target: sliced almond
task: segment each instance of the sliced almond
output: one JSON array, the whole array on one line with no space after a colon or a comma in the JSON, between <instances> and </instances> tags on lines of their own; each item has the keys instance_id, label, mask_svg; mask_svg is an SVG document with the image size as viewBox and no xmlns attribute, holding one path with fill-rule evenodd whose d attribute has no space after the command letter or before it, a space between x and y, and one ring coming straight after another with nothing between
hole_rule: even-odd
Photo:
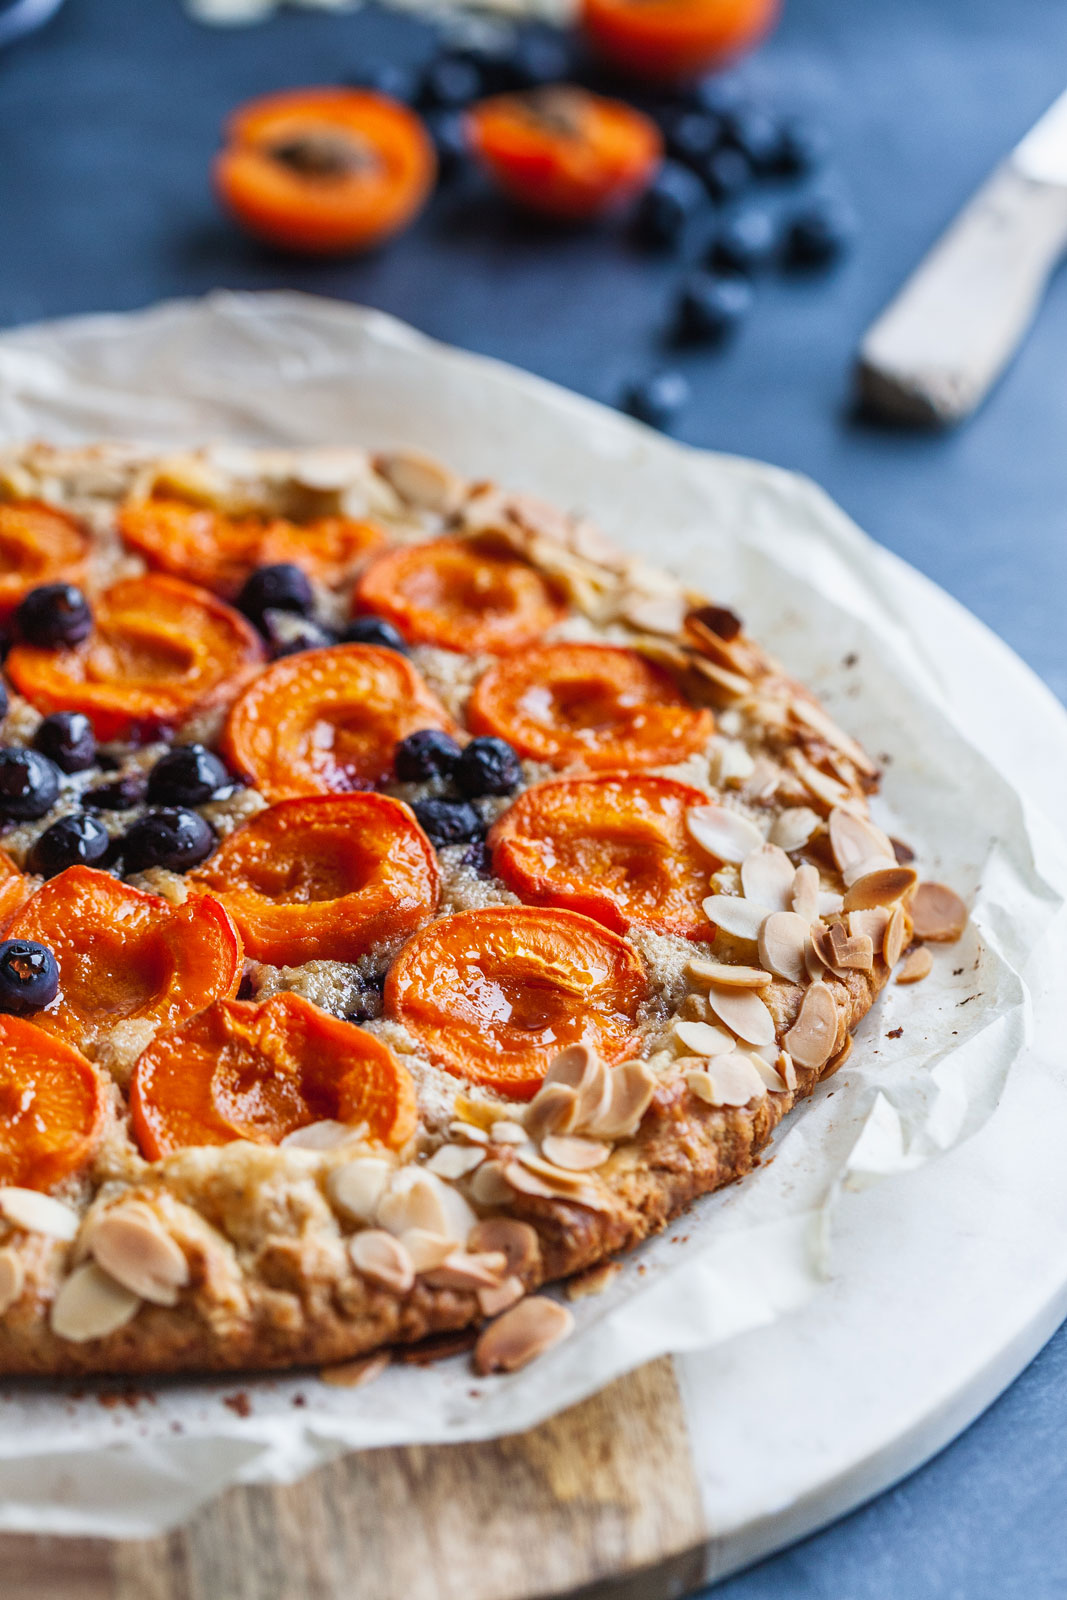
<instances>
[{"instance_id":1,"label":"sliced almond","mask_svg":"<svg viewBox=\"0 0 1067 1600\"><path fill-rule=\"evenodd\" d=\"M830 917L842 915L844 908L843 896L837 892L820 889L817 899L817 913L819 918L824 920Z\"/></svg>"},{"instance_id":2,"label":"sliced almond","mask_svg":"<svg viewBox=\"0 0 1067 1600\"><path fill-rule=\"evenodd\" d=\"M814 798L830 808L840 805L849 798L850 792L849 788L816 767L797 749L791 749L787 757L788 763Z\"/></svg>"},{"instance_id":3,"label":"sliced almond","mask_svg":"<svg viewBox=\"0 0 1067 1600\"><path fill-rule=\"evenodd\" d=\"M411 1257L399 1239L381 1229L367 1229L356 1234L349 1240L349 1254L355 1268L368 1280L397 1294L407 1294L415 1283L415 1268Z\"/></svg>"},{"instance_id":4,"label":"sliced almond","mask_svg":"<svg viewBox=\"0 0 1067 1600\"><path fill-rule=\"evenodd\" d=\"M917 874L912 867L897 865L877 869L858 879L848 887L843 903L845 911L866 909L878 905L891 905L909 892L917 881Z\"/></svg>"},{"instance_id":5,"label":"sliced almond","mask_svg":"<svg viewBox=\"0 0 1067 1600\"><path fill-rule=\"evenodd\" d=\"M549 1135L542 1142L542 1151L546 1159L554 1166L577 1172L591 1170L603 1164L611 1154L612 1146L608 1143L573 1135Z\"/></svg>"},{"instance_id":6,"label":"sliced almond","mask_svg":"<svg viewBox=\"0 0 1067 1600\"><path fill-rule=\"evenodd\" d=\"M757 1054L753 1053L750 1057L752 1063L768 1091L775 1093L783 1093L787 1091L788 1086L775 1067L770 1064Z\"/></svg>"},{"instance_id":7,"label":"sliced almond","mask_svg":"<svg viewBox=\"0 0 1067 1600\"><path fill-rule=\"evenodd\" d=\"M763 1077L750 1056L741 1052L735 1052L730 1055L715 1058L706 1071L697 1071L687 1074L685 1082L693 1094L715 1107L738 1107L746 1105L752 1100L763 1098L768 1090Z\"/></svg>"},{"instance_id":8,"label":"sliced almond","mask_svg":"<svg viewBox=\"0 0 1067 1600\"><path fill-rule=\"evenodd\" d=\"M512 1191L506 1176L506 1170L502 1162L492 1159L487 1161L475 1171L470 1183L470 1192L473 1198L479 1205L494 1206L508 1204L512 1198Z\"/></svg>"},{"instance_id":9,"label":"sliced almond","mask_svg":"<svg viewBox=\"0 0 1067 1600\"><path fill-rule=\"evenodd\" d=\"M830 1061L824 1076L829 1077L838 1071L849 1058L852 1052L854 1043L852 1035L847 1033L843 1047Z\"/></svg>"},{"instance_id":10,"label":"sliced almond","mask_svg":"<svg viewBox=\"0 0 1067 1600\"><path fill-rule=\"evenodd\" d=\"M523 1145L527 1140L528 1136L526 1129L519 1123L506 1118L493 1122L490 1129L490 1136L491 1142L499 1144Z\"/></svg>"},{"instance_id":11,"label":"sliced almond","mask_svg":"<svg viewBox=\"0 0 1067 1600\"><path fill-rule=\"evenodd\" d=\"M725 739L717 751L717 785L721 787L731 786L735 787L743 783L752 776L755 770L755 762L743 743L738 740Z\"/></svg>"},{"instance_id":12,"label":"sliced almond","mask_svg":"<svg viewBox=\"0 0 1067 1600\"><path fill-rule=\"evenodd\" d=\"M79 1228L79 1215L68 1205L36 1190L14 1186L0 1187L0 1213L8 1222L27 1231L39 1233L65 1241L73 1240Z\"/></svg>"},{"instance_id":13,"label":"sliced almond","mask_svg":"<svg viewBox=\"0 0 1067 1600\"><path fill-rule=\"evenodd\" d=\"M645 1114L652 1102L657 1086L657 1080L649 1065L641 1060L630 1060L618 1064L610 1072L610 1094L608 1102L595 1119L591 1119L584 1127L589 1136L616 1141L631 1138L638 1130Z\"/></svg>"},{"instance_id":14,"label":"sliced almond","mask_svg":"<svg viewBox=\"0 0 1067 1600\"><path fill-rule=\"evenodd\" d=\"M412 1228L400 1235L399 1241L409 1255L416 1274L420 1274L440 1265L456 1248L455 1240L417 1228Z\"/></svg>"},{"instance_id":15,"label":"sliced almond","mask_svg":"<svg viewBox=\"0 0 1067 1600\"><path fill-rule=\"evenodd\" d=\"M805 966L809 982L819 982L824 978L827 970L814 945L811 935L819 924L813 924L809 934L809 941L805 953Z\"/></svg>"},{"instance_id":16,"label":"sliced almond","mask_svg":"<svg viewBox=\"0 0 1067 1600\"><path fill-rule=\"evenodd\" d=\"M960 938L968 921L967 907L958 894L947 886L936 882L921 882L909 906L915 937L934 942L954 942Z\"/></svg>"},{"instance_id":17,"label":"sliced almond","mask_svg":"<svg viewBox=\"0 0 1067 1600\"><path fill-rule=\"evenodd\" d=\"M809 926L805 919L793 912L779 911L767 917L760 931L758 949L761 963L765 968L790 982L800 984L806 981L805 953L808 945Z\"/></svg>"},{"instance_id":18,"label":"sliced almond","mask_svg":"<svg viewBox=\"0 0 1067 1600\"><path fill-rule=\"evenodd\" d=\"M832 1054L838 1027L838 1014L832 991L825 983L812 983L805 993L797 1019L784 1037L783 1044L794 1061L807 1068L814 1069L822 1067Z\"/></svg>"},{"instance_id":19,"label":"sliced almond","mask_svg":"<svg viewBox=\"0 0 1067 1600\"><path fill-rule=\"evenodd\" d=\"M750 821L736 812L714 804L692 807L686 813L686 824L689 832L699 845L720 861L739 864L753 851L762 847L764 840L760 830Z\"/></svg>"},{"instance_id":20,"label":"sliced almond","mask_svg":"<svg viewBox=\"0 0 1067 1600\"><path fill-rule=\"evenodd\" d=\"M321 1381L330 1386L345 1388L361 1387L373 1381L387 1370L391 1362L391 1352L381 1351L368 1356L322 1368L318 1374Z\"/></svg>"},{"instance_id":21,"label":"sliced almond","mask_svg":"<svg viewBox=\"0 0 1067 1600\"><path fill-rule=\"evenodd\" d=\"M748 679L721 666L716 662L697 656L691 658L691 665L699 674L722 691L722 695L727 701L743 699L751 693L752 686Z\"/></svg>"},{"instance_id":22,"label":"sliced almond","mask_svg":"<svg viewBox=\"0 0 1067 1600\"><path fill-rule=\"evenodd\" d=\"M480 1336L475 1346L473 1359L476 1371L481 1375L518 1370L569 1335L574 1329L574 1315L564 1306L544 1296L532 1296L522 1300L492 1323Z\"/></svg>"},{"instance_id":23,"label":"sliced almond","mask_svg":"<svg viewBox=\"0 0 1067 1600\"><path fill-rule=\"evenodd\" d=\"M778 1072L788 1090L795 1091L797 1087L797 1078L794 1063L788 1052L783 1050L778 1053L775 1065Z\"/></svg>"},{"instance_id":24,"label":"sliced almond","mask_svg":"<svg viewBox=\"0 0 1067 1600\"><path fill-rule=\"evenodd\" d=\"M818 904L820 885L818 869L810 863L802 863L795 871L791 901L793 911L809 923L814 922L819 914Z\"/></svg>"},{"instance_id":25,"label":"sliced almond","mask_svg":"<svg viewBox=\"0 0 1067 1600\"><path fill-rule=\"evenodd\" d=\"M830 929L820 921L812 924L809 930L810 949L821 966L835 970L835 964L836 960L834 948L830 937Z\"/></svg>"},{"instance_id":26,"label":"sliced almond","mask_svg":"<svg viewBox=\"0 0 1067 1600\"><path fill-rule=\"evenodd\" d=\"M761 989L769 986L773 980L769 973L757 967L714 962L694 958L688 962L685 970L688 977L696 982L738 989Z\"/></svg>"},{"instance_id":27,"label":"sliced almond","mask_svg":"<svg viewBox=\"0 0 1067 1600\"><path fill-rule=\"evenodd\" d=\"M97 1262L111 1278L142 1299L165 1306L173 1306L177 1301L180 1289L188 1284L190 1275L188 1263L182 1250L164 1228L150 1207L135 1201L118 1204L90 1220L85 1231L85 1244Z\"/></svg>"},{"instance_id":28,"label":"sliced almond","mask_svg":"<svg viewBox=\"0 0 1067 1600\"><path fill-rule=\"evenodd\" d=\"M475 1145L446 1144L440 1147L426 1163L426 1170L448 1181L456 1181L473 1171L486 1157L486 1148Z\"/></svg>"},{"instance_id":29,"label":"sliced almond","mask_svg":"<svg viewBox=\"0 0 1067 1600\"><path fill-rule=\"evenodd\" d=\"M618 1276L621 1270L620 1262L608 1260L596 1264L566 1281L564 1285L564 1292L568 1300L573 1301L603 1293Z\"/></svg>"},{"instance_id":30,"label":"sliced almond","mask_svg":"<svg viewBox=\"0 0 1067 1600\"><path fill-rule=\"evenodd\" d=\"M577 1130L596 1117L606 1104L610 1095L610 1084L607 1067L587 1045L575 1045L557 1055L550 1064L545 1079L545 1086L560 1083L572 1088L576 1096L575 1114L572 1129ZM559 1127L551 1131L565 1131Z\"/></svg>"},{"instance_id":31,"label":"sliced almond","mask_svg":"<svg viewBox=\"0 0 1067 1600\"><path fill-rule=\"evenodd\" d=\"M831 811L828 821L831 848L837 868L844 875L848 869L871 858L887 858L891 863L894 859L892 846L887 836L870 821L857 815L849 809L838 806Z\"/></svg>"},{"instance_id":32,"label":"sliced almond","mask_svg":"<svg viewBox=\"0 0 1067 1600\"><path fill-rule=\"evenodd\" d=\"M477 1297L480 1311L483 1316L489 1318L496 1317L518 1302L524 1295L525 1289L522 1279L516 1276L508 1276L499 1283L490 1287L484 1287L477 1290Z\"/></svg>"},{"instance_id":33,"label":"sliced almond","mask_svg":"<svg viewBox=\"0 0 1067 1600\"><path fill-rule=\"evenodd\" d=\"M736 938L756 940L762 923L770 908L740 896L715 894L705 898L702 903L703 911L717 927Z\"/></svg>"},{"instance_id":34,"label":"sliced almond","mask_svg":"<svg viewBox=\"0 0 1067 1600\"><path fill-rule=\"evenodd\" d=\"M458 508L463 499L463 482L448 469L430 458L414 452L395 451L378 454L374 460L375 469L390 485L402 501L416 508L445 515Z\"/></svg>"},{"instance_id":35,"label":"sliced almond","mask_svg":"<svg viewBox=\"0 0 1067 1600\"><path fill-rule=\"evenodd\" d=\"M713 984L709 990L709 1002L721 1022L742 1040L753 1045L770 1044L775 1040L775 1028L773 1016L754 990L730 988Z\"/></svg>"},{"instance_id":36,"label":"sliced almond","mask_svg":"<svg viewBox=\"0 0 1067 1600\"><path fill-rule=\"evenodd\" d=\"M848 915L848 927L851 934L858 937L865 936L871 939L874 952L881 954L886 934L891 918L891 914L888 908L879 906L861 910L851 911Z\"/></svg>"},{"instance_id":37,"label":"sliced almond","mask_svg":"<svg viewBox=\"0 0 1067 1600\"><path fill-rule=\"evenodd\" d=\"M795 868L785 851L775 844L765 843L745 857L740 866L740 876L745 897L771 911L783 911L790 907Z\"/></svg>"},{"instance_id":38,"label":"sliced almond","mask_svg":"<svg viewBox=\"0 0 1067 1600\"><path fill-rule=\"evenodd\" d=\"M142 1302L138 1296L114 1280L92 1260L80 1264L61 1285L52 1307L50 1323L53 1332L59 1337L70 1342L81 1343L105 1337L127 1323L136 1313Z\"/></svg>"},{"instance_id":39,"label":"sliced almond","mask_svg":"<svg viewBox=\"0 0 1067 1600\"><path fill-rule=\"evenodd\" d=\"M348 1123L325 1119L304 1125L284 1137L280 1142L281 1147L315 1150L328 1150L337 1148L359 1136L359 1130Z\"/></svg>"},{"instance_id":40,"label":"sliced almond","mask_svg":"<svg viewBox=\"0 0 1067 1600\"><path fill-rule=\"evenodd\" d=\"M473 1254L461 1249L454 1249L441 1265L426 1274L426 1281L430 1287L460 1291L476 1291L481 1289L498 1287L506 1274L507 1259L503 1252L493 1252Z\"/></svg>"},{"instance_id":41,"label":"sliced almond","mask_svg":"<svg viewBox=\"0 0 1067 1600\"><path fill-rule=\"evenodd\" d=\"M449 1133L452 1138L462 1140L469 1143L483 1145L488 1144L488 1134L486 1130L475 1124L463 1121L453 1121L449 1127Z\"/></svg>"},{"instance_id":42,"label":"sliced almond","mask_svg":"<svg viewBox=\"0 0 1067 1600\"><path fill-rule=\"evenodd\" d=\"M527 1108L524 1119L526 1130L530 1137L538 1139L549 1133L564 1133L572 1130L576 1124L578 1115L578 1096L575 1090L562 1083L544 1084Z\"/></svg>"},{"instance_id":43,"label":"sliced almond","mask_svg":"<svg viewBox=\"0 0 1067 1600\"><path fill-rule=\"evenodd\" d=\"M367 1157L346 1162L332 1169L326 1180L326 1189L332 1204L348 1219L368 1224L374 1219L378 1203L383 1195L395 1170L393 1164L381 1158Z\"/></svg>"},{"instance_id":44,"label":"sliced almond","mask_svg":"<svg viewBox=\"0 0 1067 1600\"><path fill-rule=\"evenodd\" d=\"M933 965L932 955L926 947L919 946L909 952L897 972L896 979L897 984L911 984L925 979L931 972Z\"/></svg>"},{"instance_id":45,"label":"sliced almond","mask_svg":"<svg viewBox=\"0 0 1067 1600\"><path fill-rule=\"evenodd\" d=\"M878 769L858 743L845 733L819 705L798 696L791 702L791 710L795 718L811 729L829 744L846 756L860 771L869 776L875 776Z\"/></svg>"},{"instance_id":46,"label":"sliced almond","mask_svg":"<svg viewBox=\"0 0 1067 1600\"><path fill-rule=\"evenodd\" d=\"M880 854L864 858L851 864L843 870L842 876L847 888L860 879L882 869L896 865L895 857L891 855Z\"/></svg>"},{"instance_id":47,"label":"sliced almond","mask_svg":"<svg viewBox=\"0 0 1067 1600\"><path fill-rule=\"evenodd\" d=\"M474 1253L501 1251L505 1254L509 1273L525 1276L535 1271L540 1264L540 1243L535 1229L529 1224L518 1219L506 1217L495 1217L479 1221L472 1230L467 1242L467 1249Z\"/></svg>"},{"instance_id":48,"label":"sliced almond","mask_svg":"<svg viewBox=\"0 0 1067 1600\"><path fill-rule=\"evenodd\" d=\"M890 970L895 967L900 958L908 938L907 918L902 906L897 904L891 912L884 936L883 947L884 958Z\"/></svg>"},{"instance_id":49,"label":"sliced almond","mask_svg":"<svg viewBox=\"0 0 1067 1600\"><path fill-rule=\"evenodd\" d=\"M706 1058L732 1051L735 1047L735 1040L732 1034L711 1024L698 1022L676 1022L673 1029L673 1038L687 1053Z\"/></svg>"},{"instance_id":50,"label":"sliced almond","mask_svg":"<svg viewBox=\"0 0 1067 1600\"><path fill-rule=\"evenodd\" d=\"M833 965L840 969L859 970L869 974L873 971L874 947L871 939L867 934L857 935L850 934L842 922L834 922L829 929L829 938L834 957Z\"/></svg>"},{"instance_id":51,"label":"sliced almond","mask_svg":"<svg viewBox=\"0 0 1067 1600\"><path fill-rule=\"evenodd\" d=\"M10 1248L0 1249L0 1316L6 1313L21 1297L25 1284L25 1271L23 1263L17 1252Z\"/></svg>"},{"instance_id":52,"label":"sliced almond","mask_svg":"<svg viewBox=\"0 0 1067 1600\"><path fill-rule=\"evenodd\" d=\"M533 1173L551 1186L555 1193L583 1187L584 1178L581 1173L556 1166L531 1148L517 1151L518 1160L526 1170ZM513 1176L509 1168L509 1180Z\"/></svg>"},{"instance_id":53,"label":"sliced almond","mask_svg":"<svg viewBox=\"0 0 1067 1600\"><path fill-rule=\"evenodd\" d=\"M476 1219L474 1212L456 1189L423 1168L407 1167L395 1172L386 1191L378 1202L376 1217L379 1226L395 1236L400 1236L410 1228L419 1228L464 1242Z\"/></svg>"},{"instance_id":54,"label":"sliced almond","mask_svg":"<svg viewBox=\"0 0 1067 1600\"><path fill-rule=\"evenodd\" d=\"M787 852L796 851L806 844L820 826L820 816L808 806L788 807L780 813L772 826L769 837L771 842Z\"/></svg>"}]
</instances>

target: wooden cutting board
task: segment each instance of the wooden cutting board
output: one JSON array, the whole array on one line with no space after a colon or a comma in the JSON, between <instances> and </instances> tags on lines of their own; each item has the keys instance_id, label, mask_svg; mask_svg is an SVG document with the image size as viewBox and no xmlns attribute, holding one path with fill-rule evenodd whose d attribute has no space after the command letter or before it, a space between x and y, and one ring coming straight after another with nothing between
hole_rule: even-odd
<instances>
[{"instance_id":1,"label":"wooden cutting board","mask_svg":"<svg viewBox=\"0 0 1067 1600\"><path fill-rule=\"evenodd\" d=\"M263 1486L230 1490L178 1532L152 1540L127 1542L0 1535L0 1592L5 1600L522 1600L579 1593L586 1600L663 1600L689 1593L705 1576L708 1538L672 1361L665 1357L612 1384L606 1390L528 1433L485 1443L385 1449L349 1455L290 1487Z\"/></svg>"}]
</instances>

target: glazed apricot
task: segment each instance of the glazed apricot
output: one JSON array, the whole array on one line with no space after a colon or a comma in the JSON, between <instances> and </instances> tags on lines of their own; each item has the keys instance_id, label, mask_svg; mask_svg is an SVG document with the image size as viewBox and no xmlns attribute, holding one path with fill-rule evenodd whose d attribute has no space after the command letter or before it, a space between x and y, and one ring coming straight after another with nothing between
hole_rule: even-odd
<instances>
[{"instance_id":1,"label":"glazed apricot","mask_svg":"<svg viewBox=\"0 0 1067 1600\"><path fill-rule=\"evenodd\" d=\"M32 894L39 880L22 873L11 858L4 852L0 850L0 930L4 929L17 910Z\"/></svg>"},{"instance_id":2,"label":"glazed apricot","mask_svg":"<svg viewBox=\"0 0 1067 1600\"><path fill-rule=\"evenodd\" d=\"M101 870L75 865L44 884L21 909L9 928L9 937L29 939L51 948L60 968L60 986L55 1001L32 1017L38 1026L88 1049L118 1023L137 1017L170 1026L237 989L242 965L241 942L223 905L208 895L193 895L180 907L124 884Z\"/></svg>"},{"instance_id":3,"label":"glazed apricot","mask_svg":"<svg viewBox=\"0 0 1067 1600\"><path fill-rule=\"evenodd\" d=\"M89 550L89 533L73 516L36 501L0 502L0 617L8 615L31 588L56 581L82 582Z\"/></svg>"},{"instance_id":4,"label":"glazed apricot","mask_svg":"<svg viewBox=\"0 0 1067 1600\"><path fill-rule=\"evenodd\" d=\"M507 553L461 539L446 538L387 551L370 562L355 590L355 609L381 616L392 622L407 641L462 651L507 651L535 641L564 616L566 608L560 595L529 564Z\"/></svg>"},{"instance_id":5,"label":"glazed apricot","mask_svg":"<svg viewBox=\"0 0 1067 1600\"><path fill-rule=\"evenodd\" d=\"M106 1093L104 1076L75 1048L22 1018L0 1014L0 1184L46 1190L82 1168L89 1159L98 1140L105 1115Z\"/></svg>"},{"instance_id":6,"label":"glazed apricot","mask_svg":"<svg viewBox=\"0 0 1067 1600\"><path fill-rule=\"evenodd\" d=\"M330 1015L300 996L283 991L263 1003L220 1000L176 1029L158 1035L135 1064L130 1099L134 1132L144 1156L154 1161L188 1146L222 1145L241 1139L271 1145L308 1124L325 1120L365 1126L369 1139L393 1149L402 1147L417 1128L416 1094L410 1074L381 1042L362 1029Z\"/></svg>"},{"instance_id":7,"label":"glazed apricot","mask_svg":"<svg viewBox=\"0 0 1067 1600\"><path fill-rule=\"evenodd\" d=\"M634 922L659 932L693 938L710 938L714 932L702 910L710 873L721 865L693 840L684 825L687 809L707 803L707 795L697 789L657 775L607 773L585 778L555 780L528 788L498 820L488 835L495 872L524 902L570 908L621 934Z\"/></svg>"},{"instance_id":8,"label":"glazed apricot","mask_svg":"<svg viewBox=\"0 0 1067 1600\"><path fill-rule=\"evenodd\" d=\"M301 567L313 579L332 589L349 580L363 560L384 541L384 535L372 524L340 517L323 517L301 524L283 518L229 517L214 509L174 499L154 498L125 505L119 513L119 530L126 545L141 554L152 568L201 586L231 600L252 571L260 565L289 562Z\"/></svg>"},{"instance_id":9,"label":"glazed apricot","mask_svg":"<svg viewBox=\"0 0 1067 1600\"><path fill-rule=\"evenodd\" d=\"M317 794L336 794L372 787L392 774L394 745L416 729L431 727L454 731L451 719L408 660L396 651L369 645L341 645L301 652L277 661L251 683L231 709L224 737L225 752L235 770L245 775L271 801Z\"/></svg>"},{"instance_id":10,"label":"glazed apricot","mask_svg":"<svg viewBox=\"0 0 1067 1600\"><path fill-rule=\"evenodd\" d=\"M662 140L653 120L621 101L601 97L570 85L555 85L523 92L498 95L477 104L467 116L468 140L490 175L513 200L536 211L564 219L577 220L603 215L639 193L647 185L662 157Z\"/></svg>"},{"instance_id":11,"label":"glazed apricot","mask_svg":"<svg viewBox=\"0 0 1067 1600\"><path fill-rule=\"evenodd\" d=\"M430 924L408 942L387 974L384 1014L402 1023L436 1063L454 1075L522 1101L534 1097L555 1054L569 1045L585 1042L609 1062L623 1058L636 1044L638 1011L649 990L646 973L636 951L622 939L588 918L569 911L507 906L462 912Z\"/></svg>"},{"instance_id":12,"label":"glazed apricot","mask_svg":"<svg viewBox=\"0 0 1067 1600\"><path fill-rule=\"evenodd\" d=\"M7 673L17 690L41 712L80 711L89 717L98 740L137 738L176 726L195 711L210 709L231 699L263 659L263 647L254 629L240 614L204 590L168 576L154 574L117 582L94 602L94 631L82 646L52 650L19 643L7 658Z\"/></svg>"},{"instance_id":13,"label":"glazed apricot","mask_svg":"<svg viewBox=\"0 0 1067 1600\"><path fill-rule=\"evenodd\" d=\"M215 186L226 208L252 234L284 249L315 254L347 253L367 249L397 233L414 218L431 191L437 171L433 144L418 117L401 103L369 90L314 88L269 95L244 104L231 118L226 128L226 146L215 161Z\"/></svg>"},{"instance_id":14,"label":"glazed apricot","mask_svg":"<svg viewBox=\"0 0 1067 1600\"><path fill-rule=\"evenodd\" d=\"M681 761L703 747L715 728L710 711L692 706L666 671L632 650L613 646L561 643L526 649L496 663L479 679L469 704L468 720L473 733L499 736L512 744L519 754L557 767L616 768L659 766Z\"/></svg>"},{"instance_id":15,"label":"glazed apricot","mask_svg":"<svg viewBox=\"0 0 1067 1600\"><path fill-rule=\"evenodd\" d=\"M296 965L315 959L354 962L376 943L410 933L436 909L440 887L435 851L406 804L374 792L337 796L318 796L283 801L258 814L232 833L193 878L218 898L233 917L250 958L277 965Z\"/></svg>"},{"instance_id":16,"label":"glazed apricot","mask_svg":"<svg viewBox=\"0 0 1067 1600\"><path fill-rule=\"evenodd\" d=\"M753 47L770 29L778 18L780 0L582 0L580 15L582 29L597 50L614 63L641 78L670 81L695 76L717 66Z\"/></svg>"}]
</instances>

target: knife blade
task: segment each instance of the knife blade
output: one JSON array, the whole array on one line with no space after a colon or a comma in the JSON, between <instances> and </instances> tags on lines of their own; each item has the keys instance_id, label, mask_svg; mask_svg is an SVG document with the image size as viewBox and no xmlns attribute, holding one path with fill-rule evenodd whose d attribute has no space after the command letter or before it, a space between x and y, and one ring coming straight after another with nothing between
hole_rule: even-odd
<instances>
[{"instance_id":1,"label":"knife blade","mask_svg":"<svg viewBox=\"0 0 1067 1600\"><path fill-rule=\"evenodd\" d=\"M864 410L892 421L928 427L947 427L960 422L977 408L1016 353L1037 311L1049 280L1067 250L1067 91L1059 97L970 200L863 337L856 366L856 391Z\"/></svg>"}]
</instances>

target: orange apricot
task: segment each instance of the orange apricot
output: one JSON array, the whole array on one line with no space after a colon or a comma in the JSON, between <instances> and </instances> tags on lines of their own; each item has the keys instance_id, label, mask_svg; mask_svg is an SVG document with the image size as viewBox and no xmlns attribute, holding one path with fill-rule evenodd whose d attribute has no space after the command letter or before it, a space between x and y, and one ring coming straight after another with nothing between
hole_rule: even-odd
<instances>
[{"instance_id":1,"label":"orange apricot","mask_svg":"<svg viewBox=\"0 0 1067 1600\"><path fill-rule=\"evenodd\" d=\"M21 872L12 859L4 852L0 850L0 930L4 929L20 906L28 899L40 881Z\"/></svg>"},{"instance_id":2,"label":"orange apricot","mask_svg":"<svg viewBox=\"0 0 1067 1600\"><path fill-rule=\"evenodd\" d=\"M105 1077L72 1045L47 1033L24 1018L0 1014L0 1184L46 1190L81 1169L91 1157L102 1128L106 1105Z\"/></svg>"},{"instance_id":3,"label":"orange apricot","mask_svg":"<svg viewBox=\"0 0 1067 1600\"><path fill-rule=\"evenodd\" d=\"M45 584L60 581L80 583L84 577L90 543L88 531L72 515L36 501L0 502L0 618L10 613L30 589Z\"/></svg>"},{"instance_id":4,"label":"orange apricot","mask_svg":"<svg viewBox=\"0 0 1067 1600\"><path fill-rule=\"evenodd\" d=\"M722 64L754 46L775 25L782 0L581 0L580 22L583 30L598 52L637 77L668 81L696 76Z\"/></svg>"}]
</instances>

